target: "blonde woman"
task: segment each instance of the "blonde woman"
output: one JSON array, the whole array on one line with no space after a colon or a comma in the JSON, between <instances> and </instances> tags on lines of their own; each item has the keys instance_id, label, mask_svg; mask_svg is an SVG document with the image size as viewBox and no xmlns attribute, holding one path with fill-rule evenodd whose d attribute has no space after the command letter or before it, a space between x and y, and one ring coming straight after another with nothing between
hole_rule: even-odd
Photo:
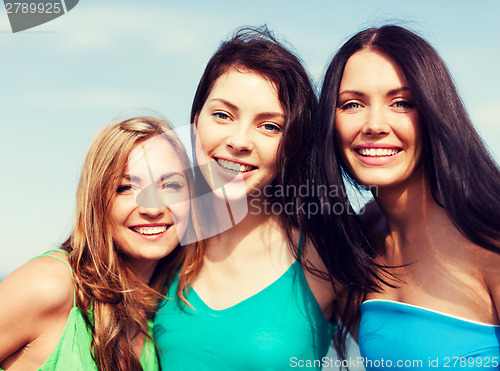
<instances>
[{"instance_id":1,"label":"blonde woman","mask_svg":"<svg viewBox=\"0 0 500 371\"><path fill-rule=\"evenodd\" d=\"M182 259L185 250L178 244L188 228L190 216L190 190L191 178L188 159L183 147L167 123L154 117L140 117L109 124L93 140L85 160L77 194L76 221L71 235L61 248L44 254L16 270L0 283L0 370L159 370L154 343L151 338L151 321L160 298L162 289L169 280Z\"/></svg>"}]
</instances>

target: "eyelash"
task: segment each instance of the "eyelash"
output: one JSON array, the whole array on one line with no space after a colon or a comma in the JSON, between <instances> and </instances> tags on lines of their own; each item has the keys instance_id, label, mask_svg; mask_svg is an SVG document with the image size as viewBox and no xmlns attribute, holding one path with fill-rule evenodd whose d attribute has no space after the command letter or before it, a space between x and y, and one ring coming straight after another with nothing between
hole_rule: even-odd
<instances>
[{"instance_id":1,"label":"eyelash","mask_svg":"<svg viewBox=\"0 0 500 371\"><path fill-rule=\"evenodd\" d=\"M281 132L281 127L278 125L270 123L266 123L260 126L265 129L263 130L270 132L271 131L273 131L274 133L278 133ZM264 128L269 125L272 129L273 130L268 130Z\"/></svg>"},{"instance_id":2,"label":"eyelash","mask_svg":"<svg viewBox=\"0 0 500 371\"><path fill-rule=\"evenodd\" d=\"M230 119L230 116L227 114L223 112L218 111L211 114L217 119L222 120L224 121Z\"/></svg>"},{"instance_id":3,"label":"eyelash","mask_svg":"<svg viewBox=\"0 0 500 371\"><path fill-rule=\"evenodd\" d=\"M406 100L402 99L402 100L395 101L393 104L396 108L407 109L413 108L413 104L410 102ZM401 103L402 103L406 106L402 107L397 107L397 105Z\"/></svg>"},{"instance_id":4,"label":"eyelash","mask_svg":"<svg viewBox=\"0 0 500 371\"><path fill-rule=\"evenodd\" d=\"M414 107L412 103L407 100L403 99L395 101L392 105L396 108L401 109L410 109ZM361 104L357 102L348 102L344 104L341 107L342 110L353 110L361 107ZM404 106L402 107L398 106L398 104L404 104ZM352 107L355 105L357 107Z\"/></svg>"},{"instance_id":5,"label":"eyelash","mask_svg":"<svg viewBox=\"0 0 500 371\"><path fill-rule=\"evenodd\" d=\"M264 127L264 132L265 131L267 132L278 133L282 130L280 126L276 124L271 123L267 123L262 125L259 127ZM227 113L219 111L217 111L211 114L218 120L225 121L226 121L232 118L227 114ZM273 130L269 130L265 129L266 126L271 126Z\"/></svg>"},{"instance_id":6,"label":"eyelash","mask_svg":"<svg viewBox=\"0 0 500 371\"><path fill-rule=\"evenodd\" d=\"M346 110L350 110L358 108L361 106L360 103L356 102L347 102L341 106L341 109ZM352 107L352 105L357 105L357 107Z\"/></svg>"},{"instance_id":7,"label":"eyelash","mask_svg":"<svg viewBox=\"0 0 500 371\"><path fill-rule=\"evenodd\" d=\"M178 190L183 188L185 186L177 182L169 182L164 184L163 184L162 188L169 188L174 190ZM117 188L116 193L121 194L132 190L133 186L129 184L124 184L126 185L121 185Z\"/></svg>"},{"instance_id":8,"label":"eyelash","mask_svg":"<svg viewBox=\"0 0 500 371\"><path fill-rule=\"evenodd\" d=\"M132 190L132 185L121 185L117 188L116 193L120 194L131 190Z\"/></svg>"},{"instance_id":9,"label":"eyelash","mask_svg":"<svg viewBox=\"0 0 500 371\"><path fill-rule=\"evenodd\" d=\"M185 187L177 182L168 182L170 183L165 183L163 186L163 188L170 188L176 190L183 189L181 188Z\"/></svg>"}]
</instances>

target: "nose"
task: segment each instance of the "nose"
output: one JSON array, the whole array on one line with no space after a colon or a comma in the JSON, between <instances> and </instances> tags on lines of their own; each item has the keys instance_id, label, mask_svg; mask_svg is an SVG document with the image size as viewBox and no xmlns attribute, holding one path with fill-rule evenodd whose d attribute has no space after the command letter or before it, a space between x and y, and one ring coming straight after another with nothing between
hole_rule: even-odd
<instances>
[{"instance_id":1,"label":"nose","mask_svg":"<svg viewBox=\"0 0 500 371\"><path fill-rule=\"evenodd\" d=\"M136 198L136 202L138 206L139 213L152 217L155 217L163 213L164 213L167 203L164 195L162 191L157 188L155 184L151 184L145 188L138 194Z\"/></svg>"},{"instance_id":2,"label":"nose","mask_svg":"<svg viewBox=\"0 0 500 371\"><path fill-rule=\"evenodd\" d=\"M249 129L250 129L251 125L243 123L239 123L233 127L226 140L226 145L236 152L249 152L253 150L253 139Z\"/></svg>"},{"instance_id":3,"label":"nose","mask_svg":"<svg viewBox=\"0 0 500 371\"><path fill-rule=\"evenodd\" d=\"M377 107L374 107L369 110L366 121L362 129L362 133L368 135L377 135L386 134L390 131L390 127L388 123L387 118L384 113L383 110Z\"/></svg>"}]
</instances>

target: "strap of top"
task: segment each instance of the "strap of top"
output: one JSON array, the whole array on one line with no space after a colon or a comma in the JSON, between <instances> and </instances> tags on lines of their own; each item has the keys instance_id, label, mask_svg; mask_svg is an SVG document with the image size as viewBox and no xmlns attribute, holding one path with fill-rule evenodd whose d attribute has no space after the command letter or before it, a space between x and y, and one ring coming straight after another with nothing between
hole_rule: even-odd
<instances>
[{"instance_id":1,"label":"strap of top","mask_svg":"<svg viewBox=\"0 0 500 371\"><path fill-rule=\"evenodd\" d=\"M58 256L53 255L50 253L55 252L59 252L68 255L68 252L62 249L54 249L44 252L43 254L32 259L30 260L33 260L40 257L49 257L54 258L62 262L67 266L70 271L71 277L74 278L72 269L69 263L65 260ZM76 307L76 294L74 285L74 281L73 283L73 307Z\"/></svg>"}]
</instances>

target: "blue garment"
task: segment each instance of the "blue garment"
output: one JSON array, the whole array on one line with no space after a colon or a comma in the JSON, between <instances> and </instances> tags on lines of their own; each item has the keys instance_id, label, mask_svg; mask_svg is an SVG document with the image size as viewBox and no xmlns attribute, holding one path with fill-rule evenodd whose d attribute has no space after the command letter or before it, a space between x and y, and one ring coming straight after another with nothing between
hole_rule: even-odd
<instances>
[{"instance_id":1,"label":"blue garment","mask_svg":"<svg viewBox=\"0 0 500 371\"><path fill-rule=\"evenodd\" d=\"M472 321L424 308L399 302L382 300L367 300L361 306L361 321L359 331L359 344L361 356L365 358L364 363L366 370L399 369L426 369L430 370L453 369L479 369L498 370L500 361L500 326L490 325Z\"/></svg>"},{"instance_id":2,"label":"blue garment","mask_svg":"<svg viewBox=\"0 0 500 371\"><path fill-rule=\"evenodd\" d=\"M163 302L155 318L154 337L161 351L159 355L162 370L281 370L290 368L302 361L320 360L328 351L334 328L325 318L307 283L301 264L296 260L281 277L260 292L233 306L223 310L214 310L207 306L191 287L187 299L194 309L185 306L176 296L178 277L170 286L167 296L175 299L168 299Z\"/></svg>"}]
</instances>

